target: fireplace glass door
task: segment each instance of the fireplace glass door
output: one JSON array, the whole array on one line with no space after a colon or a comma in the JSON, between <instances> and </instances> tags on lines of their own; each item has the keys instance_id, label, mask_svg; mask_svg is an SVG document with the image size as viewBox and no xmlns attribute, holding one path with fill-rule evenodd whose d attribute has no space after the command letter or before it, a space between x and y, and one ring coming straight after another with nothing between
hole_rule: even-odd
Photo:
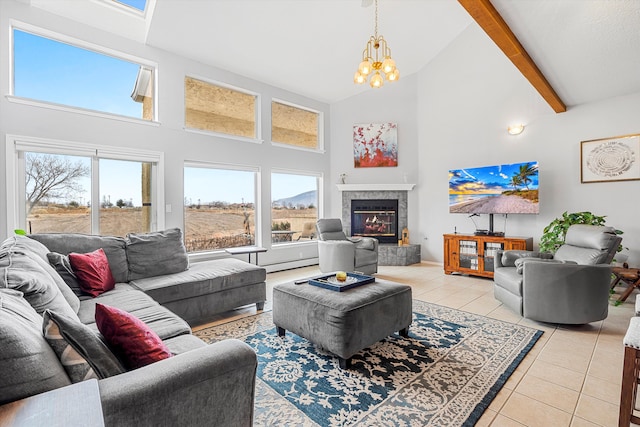
<instances>
[{"instance_id":1,"label":"fireplace glass door","mask_svg":"<svg viewBox=\"0 0 640 427\"><path fill-rule=\"evenodd\" d=\"M398 226L397 222L398 200L392 199L384 199L380 200L352 200L351 211L351 236L373 237L376 238L382 243L397 243L398 239Z\"/></svg>"}]
</instances>

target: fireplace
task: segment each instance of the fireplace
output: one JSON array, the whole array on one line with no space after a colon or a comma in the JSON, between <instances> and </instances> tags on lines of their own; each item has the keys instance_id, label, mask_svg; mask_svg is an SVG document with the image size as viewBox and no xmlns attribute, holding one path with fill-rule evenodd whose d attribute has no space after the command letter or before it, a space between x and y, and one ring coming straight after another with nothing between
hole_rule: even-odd
<instances>
[{"instance_id":1,"label":"fireplace","mask_svg":"<svg viewBox=\"0 0 640 427\"><path fill-rule=\"evenodd\" d=\"M378 239L380 243L395 243L399 240L398 233L398 199L356 199L351 201L351 236L360 236L373 237Z\"/></svg>"}]
</instances>

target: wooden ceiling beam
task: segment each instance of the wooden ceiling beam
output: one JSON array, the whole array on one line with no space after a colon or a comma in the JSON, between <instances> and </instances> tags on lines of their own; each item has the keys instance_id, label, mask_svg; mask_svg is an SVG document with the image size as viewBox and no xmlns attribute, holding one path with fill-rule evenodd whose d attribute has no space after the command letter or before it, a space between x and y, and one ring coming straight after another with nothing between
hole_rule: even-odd
<instances>
[{"instance_id":1,"label":"wooden ceiling beam","mask_svg":"<svg viewBox=\"0 0 640 427\"><path fill-rule=\"evenodd\" d=\"M540 94L556 113L566 112L566 106L521 44L502 17L489 0L458 0L471 16L520 71Z\"/></svg>"}]
</instances>

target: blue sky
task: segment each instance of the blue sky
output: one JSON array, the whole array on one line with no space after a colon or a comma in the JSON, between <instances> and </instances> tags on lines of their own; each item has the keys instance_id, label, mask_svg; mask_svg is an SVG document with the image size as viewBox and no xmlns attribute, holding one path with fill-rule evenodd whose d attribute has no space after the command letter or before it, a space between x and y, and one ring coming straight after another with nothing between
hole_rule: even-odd
<instances>
[{"instance_id":1,"label":"blue sky","mask_svg":"<svg viewBox=\"0 0 640 427\"><path fill-rule=\"evenodd\" d=\"M115 0L119 2L137 9L141 11L144 11L146 3L146 0Z\"/></svg>"},{"instance_id":2,"label":"blue sky","mask_svg":"<svg viewBox=\"0 0 640 427\"><path fill-rule=\"evenodd\" d=\"M65 44L18 30L14 30L14 95L44 101L138 118L142 118L142 104L134 102L130 96L135 84L139 65L126 61ZM199 198L203 203L220 200L235 203L243 200L254 202L253 186L253 174L230 171L214 172L191 167L185 173L185 198L192 199L195 204ZM131 200L136 207L141 205L140 184L140 162L133 162L100 160L100 185L101 201L103 195L109 196L113 204L119 199ZM273 174L273 201L316 189L316 178L303 176L292 180L285 175ZM85 192L74 199L85 204L89 199L89 178L82 180ZM121 1L143 10L145 0Z\"/></svg>"},{"instance_id":3,"label":"blue sky","mask_svg":"<svg viewBox=\"0 0 640 427\"><path fill-rule=\"evenodd\" d=\"M449 171L449 194L500 194L506 190L513 190L511 183L512 176L518 173L521 165L529 163L537 169L538 163L534 161L528 162L474 168L458 169ZM534 176L530 177L531 181L528 185L529 189L538 189L538 173ZM521 189L525 189L522 185Z\"/></svg>"}]
</instances>

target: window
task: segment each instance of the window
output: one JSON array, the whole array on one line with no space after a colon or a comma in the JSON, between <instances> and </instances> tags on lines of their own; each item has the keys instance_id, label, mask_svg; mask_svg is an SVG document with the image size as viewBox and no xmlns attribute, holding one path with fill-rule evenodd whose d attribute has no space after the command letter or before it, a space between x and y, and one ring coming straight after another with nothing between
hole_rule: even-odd
<instances>
[{"instance_id":1,"label":"window","mask_svg":"<svg viewBox=\"0 0 640 427\"><path fill-rule=\"evenodd\" d=\"M184 198L185 244L188 252L208 251L256 244L256 186L259 170L250 168L241 169L209 164L187 163L184 169Z\"/></svg>"},{"instance_id":2,"label":"window","mask_svg":"<svg viewBox=\"0 0 640 427\"><path fill-rule=\"evenodd\" d=\"M15 156L8 158L7 169L16 172L17 182L7 182L8 200L17 200L15 212L8 206L8 223L32 233L53 232L76 232L80 233L124 236L128 233L152 231L164 226L163 210L158 210L155 206L163 206L163 187L160 182L162 153L136 152L128 149L98 148L76 143L44 142L37 140L12 140L9 136L9 142L15 145Z\"/></svg>"},{"instance_id":3,"label":"window","mask_svg":"<svg viewBox=\"0 0 640 427\"><path fill-rule=\"evenodd\" d=\"M99 159L99 199L100 203L99 218L99 234L123 236L130 232L150 232L153 219L152 202L152 174L153 164L149 162L129 161L106 159Z\"/></svg>"},{"instance_id":4,"label":"window","mask_svg":"<svg viewBox=\"0 0 640 427\"><path fill-rule=\"evenodd\" d=\"M91 199L90 195L91 171L91 157L84 157L31 152L24 152L25 165L26 211L26 230L30 233L57 232L73 232L91 234Z\"/></svg>"},{"instance_id":5,"label":"window","mask_svg":"<svg viewBox=\"0 0 640 427\"><path fill-rule=\"evenodd\" d=\"M320 148L319 137L319 130L320 114L314 111L276 101L272 101L272 141L279 143L316 150Z\"/></svg>"},{"instance_id":6,"label":"window","mask_svg":"<svg viewBox=\"0 0 640 427\"><path fill-rule=\"evenodd\" d=\"M113 0L117 3L119 3L137 10L140 11L144 12L146 5L147 1L145 0Z\"/></svg>"},{"instance_id":7,"label":"window","mask_svg":"<svg viewBox=\"0 0 640 427\"><path fill-rule=\"evenodd\" d=\"M56 104L147 120L154 120L154 83L155 67L148 64L141 64L77 46L33 33L13 28L13 95L20 97Z\"/></svg>"},{"instance_id":8,"label":"window","mask_svg":"<svg viewBox=\"0 0 640 427\"><path fill-rule=\"evenodd\" d=\"M272 211L271 209L272 223L272 244L307 241L315 238L315 224L318 218L318 176L305 175L281 172L283 173L272 173L271 177Z\"/></svg>"},{"instance_id":9,"label":"window","mask_svg":"<svg viewBox=\"0 0 640 427\"><path fill-rule=\"evenodd\" d=\"M190 77L185 77L185 126L189 128L254 139L258 139L257 128L257 95L227 87L210 83Z\"/></svg>"}]
</instances>

